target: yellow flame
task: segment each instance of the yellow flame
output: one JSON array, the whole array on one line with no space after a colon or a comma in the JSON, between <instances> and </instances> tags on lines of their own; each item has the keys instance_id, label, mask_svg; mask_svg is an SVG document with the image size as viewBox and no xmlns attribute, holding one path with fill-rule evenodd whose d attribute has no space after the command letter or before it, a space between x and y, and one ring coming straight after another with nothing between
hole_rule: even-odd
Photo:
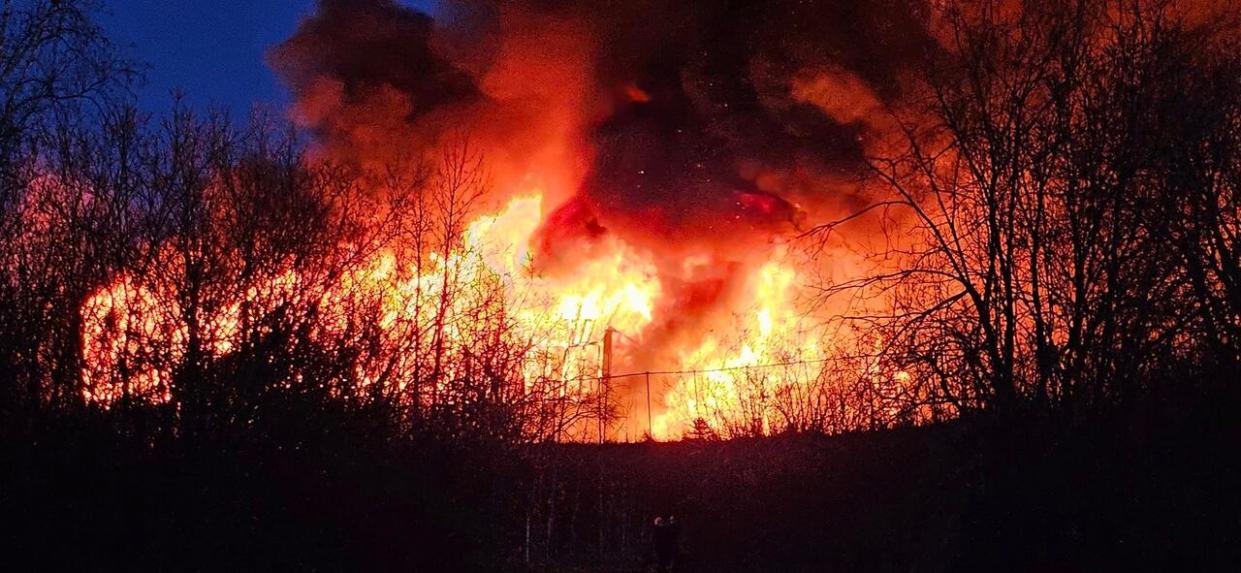
<instances>
[{"instance_id":1,"label":"yellow flame","mask_svg":"<svg viewBox=\"0 0 1241 573\"><path fill-rule=\"evenodd\" d=\"M436 331L445 345L463 353L486 332L485 320L502 310L510 336L533 343L518 371L526 383L549 378L567 381L557 392L589 392L602 372L600 343L607 328L617 329L638 343L657 317L663 285L652 257L608 234L590 254L565 271L547 276L533 272L531 244L543 221L543 194L538 188L510 200L501 210L476 217L464 230L460 247L448 253L427 253L423 268L404 268L396 252L383 250L340 277L338 284L322 293L322 308L336 309L325 317L319 335L348 333L353 310L368 300L377 300L383 348L407 349L354 373L362 386L393 380L400 390L407 382L400 372L416 368L426 350L425 333ZM686 370L662 396L654 395L650 431L656 439L675 438L688 430L696 419L715 420L720 412L749 412L748 424L762 432L775 431L771 397L814 378L813 363L825 357L820 342L824 333L798 308L799 276L787 252L778 247L768 261L755 269L731 308L734 321L728 328L708 331L682 348L671 349L680 363L633 366L642 369ZM126 392L153 400L168 400L171 368L185 351L186 329L167 286L123 275L93 294L82 307L85 399L107 404ZM304 279L291 268L245 290L244 295L206 320L207 351L222 357L238 349L244 304L296 296ZM690 256L682 264L687 277L710 261ZM145 356L146 348L168 348L168 356ZM458 374L450 362L437 384ZM911 376L902 370L892 378L906 384ZM446 288L461 291L459 296L445 297Z\"/></svg>"}]
</instances>

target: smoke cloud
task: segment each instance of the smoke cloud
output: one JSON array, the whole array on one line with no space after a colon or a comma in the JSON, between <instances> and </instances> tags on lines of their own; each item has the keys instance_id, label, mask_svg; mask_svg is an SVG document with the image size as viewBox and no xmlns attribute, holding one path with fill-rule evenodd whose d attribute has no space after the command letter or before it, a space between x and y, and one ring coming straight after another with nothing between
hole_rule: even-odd
<instances>
[{"instance_id":1,"label":"smoke cloud","mask_svg":"<svg viewBox=\"0 0 1241 573\"><path fill-rule=\"evenodd\" d=\"M465 132L484 149L498 194L506 196L537 184L549 199L535 263L547 273L571 263L590 243L610 233L657 256L669 308L710 307L729 297L735 278L769 253L772 246L818 220L852 211L867 200L860 178L864 155L883 114L906 95L902 81L922 55L938 46L928 31L929 8L916 0L722 2L718 0L641 0L621 2L576 2L552 0L469 0L448 4L434 18L387 0L320 0L317 12L269 56L271 64L296 95L295 117L315 132L324 153L366 167L394 159L394 154L427 153L452 133Z\"/></svg>"}]
</instances>

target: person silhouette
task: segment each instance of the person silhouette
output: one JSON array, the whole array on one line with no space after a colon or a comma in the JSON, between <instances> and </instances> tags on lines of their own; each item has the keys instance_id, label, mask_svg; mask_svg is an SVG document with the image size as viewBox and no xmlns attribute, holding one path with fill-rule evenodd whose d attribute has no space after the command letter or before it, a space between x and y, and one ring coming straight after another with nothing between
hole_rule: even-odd
<instances>
[{"instance_id":1,"label":"person silhouette","mask_svg":"<svg viewBox=\"0 0 1241 573\"><path fill-rule=\"evenodd\" d=\"M654 530L653 534L656 560L659 572L671 572L676 563L678 527L675 522L675 517L670 516L667 520L662 517L656 517L654 521Z\"/></svg>"},{"instance_id":2,"label":"person silhouette","mask_svg":"<svg viewBox=\"0 0 1241 573\"><path fill-rule=\"evenodd\" d=\"M668 544L668 528L662 516L658 516L654 518L652 534L655 562L658 571L664 571Z\"/></svg>"}]
</instances>

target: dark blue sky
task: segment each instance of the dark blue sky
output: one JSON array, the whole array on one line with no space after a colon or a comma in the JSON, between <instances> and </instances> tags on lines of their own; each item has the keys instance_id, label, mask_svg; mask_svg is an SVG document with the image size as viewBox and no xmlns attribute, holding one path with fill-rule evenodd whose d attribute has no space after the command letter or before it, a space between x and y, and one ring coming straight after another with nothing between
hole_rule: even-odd
<instances>
[{"instance_id":1,"label":"dark blue sky","mask_svg":"<svg viewBox=\"0 0 1241 573\"><path fill-rule=\"evenodd\" d=\"M313 12L315 0L105 0L107 11L101 19L111 38L132 58L148 65L146 82L136 89L139 106L156 114L169 110L172 90L184 88L189 104L201 108L210 105L222 106L243 118L254 103L286 104L288 95L263 60L266 50L292 35L302 17ZM405 4L430 12L438 0L400 0Z\"/></svg>"}]
</instances>

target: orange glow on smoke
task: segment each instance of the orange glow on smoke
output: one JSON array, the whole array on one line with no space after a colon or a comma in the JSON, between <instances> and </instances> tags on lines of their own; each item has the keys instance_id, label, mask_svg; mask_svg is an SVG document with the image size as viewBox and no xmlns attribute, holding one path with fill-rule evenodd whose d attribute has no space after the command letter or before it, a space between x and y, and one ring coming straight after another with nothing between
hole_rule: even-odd
<instances>
[{"instance_id":1,"label":"orange glow on smoke","mask_svg":"<svg viewBox=\"0 0 1241 573\"><path fill-rule=\"evenodd\" d=\"M779 432L778 400L819 391L823 364L857 341L827 326L809 285L863 264L855 253L834 252L809 263L786 242L810 221L832 218L855 208L861 192L831 171L791 152L791 164L777 169L757 161L725 166L683 160L695 187L651 188L646 169L633 168L641 198L599 207L601 221L573 219L589 206L596 160L603 152L591 131L619 111L677 104L660 83L641 83L641 75L603 76L597 58L617 48L587 16L568 18L503 3L485 42L459 44L452 35L407 41L399 24L383 45L396 50L425 42L427 55L452 61L425 82L406 81L407 61L370 44L375 21L388 21L385 3L374 16L353 21L347 11L321 15L273 53L275 65L295 93L292 117L318 134L311 161L327 158L377 174L410 158L426 160L462 132L485 158L490 188L501 193L499 205L477 209L453 249L422 253L416 268L394 248L367 255L326 288L304 288L315 281L294 267L251 284L206 317L205 351L222 358L237 350L247 307L315 291L326 311L315 331L325 339L349 333L369 303L379 301L374 323L383 333L356 375L356 384L404 387L424 370L437 303L447 291L454 293L438 334L450 354L465 355L499 322L515 347L529 348L511 373L531 388L548 379L561 381L558 392L596 393L603 373L602 346L607 329L617 331L611 373L676 372L652 380L650 411L646 411L645 382L639 375L615 379L608 399L624 410L609 432L614 439L637 439L649 429L656 439L678 438L701 418L723 432L722 418L742 418L749 432ZM125 392L167 400L172 366L184 356L187 335L172 293L175 276L162 278L118 276L83 304L86 398L106 404ZM872 146L885 126L883 103L862 77L839 67L813 66L790 76L784 100L813 106ZM439 99L437 79L456 79L456 71L469 80L473 97ZM459 374L452 363L432 366L440 380ZM387 83L369 75L388 66L399 73ZM148 345L169 348L162 356L142 355ZM671 195L687 200L682 204L651 206ZM714 101L699 93L695 105ZM758 58L753 73L767 69ZM645 32L647 16L636 20Z\"/></svg>"},{"instance_id":2,"label":"orange glow on smoke","mask_svg":"<svg viewBox=\"0 0 1241 573\"><path fill-rule=\"evenodd\" d=\"M497 284L503 300L483 301L457 297L449 314L472 315L482 305L503 304L513 321L511 336L534 343L520 370L527 381L546 376L573 382L580 392L588 392L601 374L601 339L609 327L625 335L619 346L640 346L660 307L663 287L652 257L610 234L569 272L550 277L533 272L531 248L546 211L542 192L534 187L508 201L500 210L475 217L465 228L460 248L446 257L431 252L425 269L400 269L392 251L380 251L323 295L325 306L341 308L340 321L358 293L381 296L383 303L378 322L394 348L409 331L405 326L421 308L431 306L445 287L445 277L457 285ZM682 377L654 398L651 433L658 439L675 438L698 419L741 408L756 398L750 383L757 374L769 393L814 377L813 368L745 371L747 367L822 359L819 330L809 328L796 300L802 280L783 248L777 248L768 261L754 269L732 306L728 324L702 332L675 349L676 362L655 365L626 363L623 351L618 352L613 374L635 369L699 370L711 371ZM177 322L178 309L168 285L140 283L133 277L121 276L89 297L83 308L86 399L109 404L124 393L156 401L169 400L170 365L184 357L187 335L185 325ZM238 344L239 306L297 290L301 279L293 269L250 288L245 295L206 319L205 348L215 357L227 356ZM638 437L646 430L645 412L628 411L629 421L612 429L613 437ZM451 321L446 336L449 345L469 345L473 335L469 321ZM358 372L362 385L380 381L382 372ZM773 431L765 412L758 413L764 431ZM166 356L143 355L148 348L165 348ZM618 388L616 399L639 390ZM347 326L328 322L327 330Z\"/></svg>"}]
</instances>

